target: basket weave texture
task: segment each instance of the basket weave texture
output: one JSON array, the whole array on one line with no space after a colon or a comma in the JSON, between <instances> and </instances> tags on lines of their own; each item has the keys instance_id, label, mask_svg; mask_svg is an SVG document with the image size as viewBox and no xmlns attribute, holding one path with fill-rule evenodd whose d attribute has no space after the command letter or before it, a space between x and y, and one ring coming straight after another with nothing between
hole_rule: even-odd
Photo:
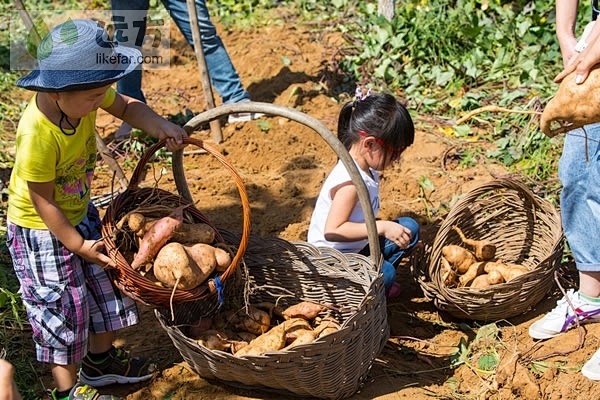
<instances>
[{"instance_id":1,"label":"basket weave texture","mask_svg":"<svg viewBox=\"0 0 600 400\"><path fill-rule=\"evenodd\" d=\"M225 352L205 348L186 336L186 324L193 324L201 316L214 316L219 310L219 301L215 296L196 302L181 304L175 307L175 321L171 321L169 309L156 309L155 315L185 360L195 372L206 379L217 379L227 384L243 388L274 391L287 398L293 395L330 399L348 398L360 388L375 358L383 348L389 336L382 276L373 265L372 259L356 254L343 254L333 249L317 248L305 242L292 243L278 238L262 238L250 236L242 267L237 271L244 270L245 276L238 280L230 280L225 287L225 302L238 302L243 292L251 303L276 301L283 307L298 303L300 299L326 304L334 304L342 306L334 315L342 325L342 329L323 337L312 343L258 356L237 357ZM232 243L236 240L232 233L222 232L227 242ZM240 290L239 283L245 286L245 290Z\"/></svg>"},{"instance_id":2,"label":"basket weave texture","mask_svg":"<svg viewBox=\"0 0 600 400\"><path fill-rule=\"evenodd\" d=\"M526 312L541 300L552 289L554 272L560 264L563 251L563 237L560 216L552 204L532 193L530 189L521 182L511 179L500 179L476 187L462 197L450 211L438 230L432 245L412 258L419 283L427 297L433 301L436 307L458 318L489 321L512 317ZM441 266L442 248L449 244L463 245L457 233L451 228L457 225L468 238L491 241L497 247L496 258L504 262L520 264L528 267L530 271L506 283L493 285L486 289L450 288L443 283Z\"/></svg>"},{"instance_id":3,"label":"basket weave texture","mask_svg":"<svg viewBox=\"0 0 600 400\"><path fill-rule=\"evenodd\" d=\"M237 251L227 269L217 276L213 276L196 288L188 290L173 289L159 286L152 280L144 276L130 266L123 253L129 250L127 241L122 241L116 224L124 215L140 206L165 205L175 208L180 205L189 205L183 212L194 222L205 223L212 227L216 234L214 244L223 243L228 244L220 234L217 227L188 200L171 192L155 187L139 187L140 180L145 171L145 167L148 162L159 149L165 146L166 141L162 140L147 150L140 160L133 173L128 188L111 201L102 220L102 234L104 243L109 256L116 262L116 268L108 270L109 275L118 288L125 294L136 301L152 307L161 307L166 305L192 301L208 297L213 293L221 291L222 285L230 276L234 275L246 249L250 227L250 209L246 192L241 177L229 162L220 154L218 150L196 139L186 138L184 142L201 148L216 157L232 176L240 194L243 211L243 221L242 236L237 245Z\"/></svg>"}]
</instances>

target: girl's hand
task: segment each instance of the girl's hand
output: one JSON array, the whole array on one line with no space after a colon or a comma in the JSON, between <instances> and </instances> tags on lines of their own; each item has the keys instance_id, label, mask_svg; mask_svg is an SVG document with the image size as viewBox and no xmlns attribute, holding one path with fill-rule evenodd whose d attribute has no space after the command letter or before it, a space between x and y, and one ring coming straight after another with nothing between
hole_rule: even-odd
<instances>
[{"instance_id":1,"label":"girl's hand","mask_svg":"<svg viewBox=\"0 0 600 400\"><path fill-rule=\"evenodd\" d=\"M86 261L94 263L104 268L116 268L116 263L104 253L104 243L100 240L84 240L80 248L75 252L80 256L86 260Z\"/></svg>"},{"instance_id":2,"label":"girl's hand","mask_svg":"<svg viewBox=\"0 0 600 400\"><path fill-rule=\"evenodd\" d=\"M188 136L185 130L181 127L172 123L167 120L163 119L160 124L157 128L156 135L158 139L162 139L167 138L166 147L171 151L181 150L184 146L183 139Z\"/></svg>"},{"instance_id":3,"label":"girl's hand","mask_svg":"<svg viewBox=\"0 0 600 400\"><path fill-rule=\"evenodd\" d=\"M382 225L383 231L384 236L389 240L397 244L401 248L407 248L411 241L411 233L409 229L401 225L394 221L379 221Z\"/></svg>"}]
</instances>

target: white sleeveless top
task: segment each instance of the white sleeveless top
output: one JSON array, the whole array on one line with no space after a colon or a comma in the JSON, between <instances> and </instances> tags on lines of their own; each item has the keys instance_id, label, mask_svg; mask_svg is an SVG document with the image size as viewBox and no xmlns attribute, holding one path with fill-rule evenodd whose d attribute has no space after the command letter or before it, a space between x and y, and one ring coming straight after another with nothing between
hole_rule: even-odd
<instances>
[{"instance_id":1,"label":"white sleeveless top","mask_svg":"<svg viewBox=\"0 0 600 400\"><path fill-rule=\"evenodd\" d=\"M332 247L340 251L358 253L368 244L368 239L348 242L335 242L327 241L324 237L324 230L327 217L332 204L332 192L336 190L341 185L352 181L350 175L341 161L340 159L325 181L318 197L311 219L308 235L308 242L317 246L321 246ZM366 185L374 215L377 215L380 207L379 192L379 175L376 170L370 169L370 175L357 166L362 178ZM360 202L357 202L348 221L360 223L365 223L365 217Z\"/></svg>"}]
</instances>

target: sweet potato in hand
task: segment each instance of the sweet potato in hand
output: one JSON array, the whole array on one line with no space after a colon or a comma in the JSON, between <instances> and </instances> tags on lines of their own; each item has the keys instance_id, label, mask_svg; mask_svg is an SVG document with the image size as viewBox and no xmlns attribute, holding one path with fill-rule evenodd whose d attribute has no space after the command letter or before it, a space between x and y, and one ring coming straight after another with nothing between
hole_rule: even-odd
<instances>
[{"instance_id":1,"label":"sweet potato in hand","mask_svg":"<svg viewBox=\"0 0 600 400\"><path fill-rule=\"evenodd\" d=\"M600 69L594 68L584 82L580 84L575 83L576 71L572 72L564 78L560 84L556 93L546 106L542 114L540 124L541 131L548 136L552 137L583 126L592 123L600 122L600 109L597 102L600 98Z\"/></svg>"}]
</instances>

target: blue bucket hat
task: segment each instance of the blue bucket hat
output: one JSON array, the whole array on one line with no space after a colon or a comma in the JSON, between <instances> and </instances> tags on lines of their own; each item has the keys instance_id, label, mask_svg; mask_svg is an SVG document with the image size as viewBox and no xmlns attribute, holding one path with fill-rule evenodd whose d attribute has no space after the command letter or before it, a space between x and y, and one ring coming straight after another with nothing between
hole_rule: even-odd
<instances>
[{"instance_id":1,"label":"blue bucket hat","mask_svg":"<svg viewBox=\"0 0 600 400\"><path fill-rule=\"evenodd\" d=\"M17 80L16 84L26 89L43 92L58 92L93 89L113 83L132 71L139 65L141 58L141 52L136 49L120 45L109 40L108 33L97 21L81 19L67 21L55 27L42 40L37 50L38 67L27 75Z\"/></svg>"}]
</instances>

